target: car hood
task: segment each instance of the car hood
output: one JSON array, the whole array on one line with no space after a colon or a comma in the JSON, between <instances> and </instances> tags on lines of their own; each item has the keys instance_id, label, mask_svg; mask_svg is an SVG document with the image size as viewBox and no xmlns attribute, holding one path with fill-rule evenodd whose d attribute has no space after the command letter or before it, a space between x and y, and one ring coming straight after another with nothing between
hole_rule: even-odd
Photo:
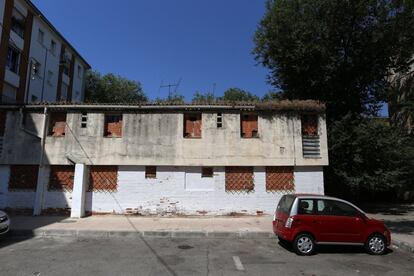
<instances>
[{"instance_id":1,"label":"car hood","mask_svg":"<svg viewBox=\"0 0 414 276\"><path fill-rule=\"evenodd\" d=\"M372 225L380 226L384 226L385 228L385 223L384 225L383 221L370 217L368 217L368 222Z\"/></svg>"}]
</instances>

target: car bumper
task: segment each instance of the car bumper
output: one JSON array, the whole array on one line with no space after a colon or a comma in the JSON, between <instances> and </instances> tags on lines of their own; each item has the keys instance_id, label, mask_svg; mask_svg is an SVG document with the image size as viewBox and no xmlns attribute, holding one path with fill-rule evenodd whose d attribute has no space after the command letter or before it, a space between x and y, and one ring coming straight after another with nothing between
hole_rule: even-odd
<instances>
[{"instance_id":1,"label":"car bumper","mask_svg":"<svg viewBox=\"0 0 414 276\"><path fill-rule=\"evenodd\" d=\"M281 222L275 221L273 221L273 232L280 238L287 241L292 241L293 239L293 235L291 229L284 227L284 226Z\"/></svg>"}]
</instances>

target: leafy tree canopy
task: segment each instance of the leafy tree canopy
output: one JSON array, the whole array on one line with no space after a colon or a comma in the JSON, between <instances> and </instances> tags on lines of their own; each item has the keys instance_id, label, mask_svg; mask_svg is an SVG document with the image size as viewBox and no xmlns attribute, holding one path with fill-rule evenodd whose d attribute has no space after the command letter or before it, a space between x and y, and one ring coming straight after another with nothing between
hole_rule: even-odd
<instances>
[{"instance_id":1,"label":"leafy tree canopy","mask_svg":"<svg viewBox=\"0 0 414 276\"><path fill-rule=\"evenodd\" d=\"M216 101L216 96L215 98L214 93L210 92L203 93L198 91L196 91L193 96L192 102L195 103L199 102L202 103L212 103Z\"/></svg>"},{"instance_id":2,"label":"leafy tree canopy","mask_svg":"<svg viewBox=\"0 0 414 276\"><path fill-rule=\"evenodd\" d=\"M375 114L378 110L380 101L385 100L385 94L388 88L388 79L391 70L402 72L407 70L414 52L414 25L413 0L356 0L352 1L334 0L268 0L266 13L259 26L254 39L256 47L253 51L257 60L270 70L269 82L283 91L284 97L291 99L314 99L327 102L328 119L340 118L349 112L356 114Z\"/></svg>"},{"instance_id":3,"label":"leafy tree canopy","mask_svg":"<svg viewBox=\"0 0 414 276\"><path fill-rule=\"evenodd\" d=\"M184 104L185 102L185 96L181 94L177 93L171 93L165 98L156 98L155 101L157 103L169 103L180 104Z\"/></svg>"},{"instance_id":4,"label":"leafy tree canopy","mask_svg":"<svg viewBox=\"0 0 414 276\"><path fill-rule=\"evenodd\" d=\"M237 88L229 88L224 92L223 96L218 98L218 100L227 101L258 101L259 99L259 97L247 91Z\"/></svg>"},{"instance_id":5,"label":"leafy tree canopy","mask_svg":"<svg viewBox=\"0 0 414 276\"><path fill-rule=\"evenodd\" d=\"M89 71L86 77L86 88L85 86L86 100L87 102L108 103L116 103L139 102L145 102L148 100L144 92L143 92L141 84L137 81L129 80L123 77L112 74L107 74L102 76L101 74L95 71Z\"/></svg>"}]
</instances>

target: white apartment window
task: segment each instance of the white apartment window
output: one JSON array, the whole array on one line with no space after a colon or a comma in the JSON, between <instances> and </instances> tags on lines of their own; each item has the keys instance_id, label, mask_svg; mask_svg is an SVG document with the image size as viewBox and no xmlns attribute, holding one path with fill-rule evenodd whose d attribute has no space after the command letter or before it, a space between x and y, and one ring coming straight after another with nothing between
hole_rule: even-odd
<instances>
[{"instance_id":1,"label":"white apartment window","mask_svg":"<svg viewBox=\"0 0 414 276\"><path fill-rule=\"evenodd\" d=\"M53 55L57 54L56 53L56 42L53 40L51 40L50 50Z\"/></svg>"},{"instance_id":2,"label":"white apartment window","mask_svg":"<svg viewBox=\"0 0 414 276\"><path fill-rule=\"evenodd\" d=\"M6 68L13 72L17 74L18 73L20 57L20 50L19 52L16 48L9 46L8 49L7 55Z\"/></svg>"},{"instance_id":3,"label":"white apartment window","mask_svg":"<svg viewBox=\"0 0 414 276\"><path fill-rule=\"evenodd\" d=\"M47 81L49 85L52 85L53 81L53 75L54 75L52 71L49 70L48 73L47 77Z\"/></svg>"},{"instance_id":4,"label":"white apartment window","mask_svg":"<svg viewBox=\"0 0 414 276\"><path fill-rule=\"evenodd\" d=\"M39 62L35 60L33 60L32 65L32 72L31 72L33 80L36 77L40 77L41 67L41 66L40 62Z\"/></svg>"},{"instance_id":5,"label":"white apartment window","mask_svg":"<svg viewBox=\"0 0 414 276\"><path fill-rule=\"evenodd\" d=\"M77 67L77 72L78 78L82 78L82 68L79 64Z\"/></svg>"},{"instance_id":6,"label":"white apartment window","mask_svg":"<svg viewBox=\"0 0 414 276\"><path fill-rule=\"evenodd\" d=\"M44 32L40 29L39 28L38 35L38 42L43 45L44 43Z\"/></svg>"},{"instance_id":7,"label":"white apartment window","mask_svg":"<svg viewBox=\"0 0 414 276\"><path fill-rule=\"evenodd\" d=\"M64 83L62 83L61 90L61 100L67 100L68 92L68 85Z\"/></svg>"}]
</instances>

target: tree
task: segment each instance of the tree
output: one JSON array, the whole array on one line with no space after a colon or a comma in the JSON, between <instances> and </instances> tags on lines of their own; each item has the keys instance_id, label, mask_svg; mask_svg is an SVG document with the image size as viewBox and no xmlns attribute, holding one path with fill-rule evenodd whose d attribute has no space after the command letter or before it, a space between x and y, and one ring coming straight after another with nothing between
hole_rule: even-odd
<instances>
[{"instance_id":1,"label":"tree","mask_svg":"<svg viewBox=\"0 0 414 276\"><path fill-rule=\"evenodd\" d=\"M171 93L165 98L156 98L155 102L158 103L163 103L180 104L184 104L185 102L185 97L182 95L178 93Z\"/></svg>"},{"instance_id":2,"label":"tree","mask_svg":"<svg viewBox=\"0 0 414 276\"><path fill-rule=\"evenodd\" d=\"M237 88L230 88L225 91L223 96L218 98L218 100L225 101L229 101L233 102L238 101L257 101L260 99L257 96L247 91Z\"/></svg>"},{"instance_id":3,"label":"tree","mask_svg":"<svg viewBox=\"0 0 414 276\"><path fill-rule=\"evenodd\" d=\"M374 114L378 111L381 101L385 100L388 87L388 80L391 70L404 72L408 70L414 51L414 24L413 1L365 0L344 1L339 0L271 0L267 2L267 11L259 26L254 39L256 45L253 52L257 60L270 70L269 79L270 83L282 90L285 98L292 99L316 99L327 103L328 119L333 120L340 118L349 112L356 114Z\"/></svg>"},{"instance_id":4,"label":"tree","mask_svg":"<svg viewBox=\"0 0 414 276\"><path fill-rule=\"evenodd\" d=\"M325 193L332 194L360 201L365 200L377 200L381 199L386 200L396 199L399 190L414 190L414 139L407 134L403 129L390 125L386 119L378 118L365 118L348 115L333 123L328 133L330 141L334 141L329 148L331 166L326 169L326 178Z\"/></svg>"},{"instance_id":5,"label":"tree","mask_svg":"<svg viewBox=\"0 0 414 276\"><path fill-rule=\"evenodd\" d=\"M201 93L203 92L196 91L193 96L192 102L195 103L213 103L217 100L212 92Z\"/></svg>"},{"instance_id":6,"label":"tree","mask_svg":"<svg viewBox=\"0 0 414 276\"><path fill-rule=\"evenodd\" d=\"M103 76L99 73L95 71L92 71L87 73L86 80L86 88L85 86L86 100L87 102L108 103L122 103L141 102L145 102L148 100L142 89L142 87L140 83L136 81L126 79L126 78L112 74L107 74Z\"/></svg>"},{"instance_id":7,"label":"tree","mask_svg":"<svg viewBox=\"0 0 414 276\"><path fill-rule=\"evenodd\" d=\"M274 101L281 100L282 98L282 94L279 92L269 91L269 92L265 94L262 98L262 101Z\"/></svg>"}]
</instances>

